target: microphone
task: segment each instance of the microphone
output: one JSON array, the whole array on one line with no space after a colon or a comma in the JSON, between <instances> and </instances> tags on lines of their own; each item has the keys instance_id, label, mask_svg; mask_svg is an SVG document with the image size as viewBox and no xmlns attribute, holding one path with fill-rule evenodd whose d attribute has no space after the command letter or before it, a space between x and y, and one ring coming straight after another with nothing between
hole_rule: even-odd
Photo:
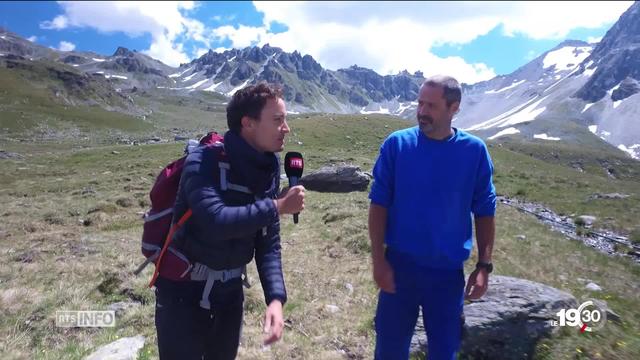
<instances>
[{"instance_id":1,"label":"microphone","mask_svg":"<svg viewBox=\"0 0 640 360\"><path fill-rule=\"evenodd\" d=\"M285 172L288 178L290 187L296 186L303 173L304 163L302 155L298 152L287 152L285 156ZM299 213L295 213L293 216L294 222L296 225L298 222L298 217Z\"/></svg>"}]
</instances>

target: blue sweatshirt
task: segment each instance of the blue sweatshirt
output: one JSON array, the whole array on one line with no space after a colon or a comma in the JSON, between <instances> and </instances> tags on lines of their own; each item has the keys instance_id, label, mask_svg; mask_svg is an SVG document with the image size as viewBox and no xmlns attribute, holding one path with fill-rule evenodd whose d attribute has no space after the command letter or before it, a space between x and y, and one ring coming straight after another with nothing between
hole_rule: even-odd
<instances>
[{"instance_id":1,"label":"blue sweatshirt","mask_svg":"<svg viewBox=\"0 0 640 360\"><path fill-rule=\"evenodd\" d=\"M424 135L417 126L392 133L383 143L373 171L374 180L369 197L373 203L385 207L388 213L385 235L385 243L389 248L409 255L420 265L434 268L449 269L460 269L469 257L473 245L472 226L472 213L475 217L494 216L496 207L495 189L492 182L493 165L485 144L478 137L454 128L455 134L444 140L433 140Z\"/></svg>"}]
</instances>

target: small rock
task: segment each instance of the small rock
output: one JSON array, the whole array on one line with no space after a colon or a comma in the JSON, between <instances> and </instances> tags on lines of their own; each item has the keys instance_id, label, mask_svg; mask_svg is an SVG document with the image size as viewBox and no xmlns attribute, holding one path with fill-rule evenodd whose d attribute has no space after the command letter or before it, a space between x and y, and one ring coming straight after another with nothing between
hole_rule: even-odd
<instances>
[{"instance_id":1,"label":"small rock","mask_svg":"<svg viewBox=\"0 0 640 360\"><path fill-rule=\"evenodd\" d=\"M336 313L340 310L338 306L334 305L325 305L325 310L331 313Z\"/></svg>"},{"instance_id":2,"label":"small rock","mask_svg":"<svg viewBox=\"0 0 640 360\"><path fill-rule=\"evenodd\" d=\"M16 153L8 152L4 150L0 150L0 159L20 159L25 158L21 155Z\"/></svg>"},{"instance_id":3,"label":"small rock","mask_svg":"<svg viewBox=\"0 0 640 360\"><path fill-rule=\"evenodd\" d=\"M621 325L622 321L619 315L609 308L607 306L606 310L607 320L610 320Z\"/></svg>"},{"instance_id":4,"label":"small rock","mask_svg":"<svg viewBox=\"0 0 640 360\"><path fill-rule=\"evenodd\" d=\"M517 235L516 238L518 240L526 240L526 235Z\"/></svg>"},{"instance_id":5,"label":"small rock","mask_svg":"<svg viewBox=\"0 0 640 360\"><path fill-rule=\"evenodd\" d=\"M80 193L82 194L80 195L94 195L98 192L92 187L90 186L82 189Z\"/></svg>"},{"instance_id":6,"label":"small rock","mask_svg":"<svg viewBox=\"0 0 640 360\"><path fill-rule=\"evenodd\" d=\"M133 206L133 201L129 198L120 198L116 200L116 203L118 206L127 208Z\"/></svg>"},{"instance_id":7,"label":"small rock","mask_svg":"<svg viewBox=\"0 0 640 360\"><path fill-rule=\"evenodd\" d=\"M299 141L297 141L298 146L299 145L303 145L303 142Z\"/></svg>"},{"instance_id":8,"label":"small rock","mask_svg":"<svg viewBox=\"0 0 640 360\"><path fill-rule=\"evenodd\" d=\"M624 199L629 197L631 195L626 194L616 193L608 193L604 194L596 193L589 197L589 199Z\"/></svg>"},{"instance_id":9,"label":"small rock","mask_svg":"<svg viewBox=\"0 0 640 360\"><path fill-rule=\"evenodd\" d=\"M606 301L598 299L594 299L593 301L598 307L606 312L606 319L620 324L622 322L620 316L611 309L609 307Z\"/></svg>"},{"instance_id":10,"label":"small rock","mask_svg":"<svg viewBox=\"0 0 640 360\"><path fill-rule=\"evenodd\" d=\"M135 360L138 356L138 351L144 346L145 340L144 336L139 335L135 337L129 337L123 338L109 344L103 346L84 359L86 360Z\"/></svg>"},{"instance_id":11,"label":"small rock","mask_svg":"<svg viewBox=\"0 0 640 360\"><path fill-rule=\"evenodd\" d=\"M121 153L118 151L114 151L116 150L112 151L112 154L117 155Z\"/></svg>"},{"instance_id":12,"label":"small rock","mask_svg":"<svg viewBox=\"0 0 640 360\"><path fill-rule=\"evenodd\" d=\"M345 287L347 290L349 295L352 295L354 291L354 288L352 284L351 283L347 283L346 285L345 283Z\"/></svg>"},{"instance_id":13,"label":"small rock","mask_svg":"<svg viewBox=\"0 0 640 360\"><path fill-rule=\"evenodd\" d=\"M587 215L582 215L577 217L576 223L579 224L587 226L591 226L597 219L595 216Z\"/></svg>"},{"instance_id":14,"label":"small rock","mask_svg":"<svg viewBox=\"0 0 640 360\"><path fill-rule=\"evenodd\" d=\"M117 317L124 315L128 310L139 306L140 304L136 302L115 302L117 303L113 303L108 306L108 310L116 311L115 312Z\"/></svg>"},{"instance_id":15,"label":"small rock","mask_svg":"<svg viewBox=\"0 0 640 360\"><path fill-rule=\"evenodd\" d=\"M357 166L344 164L336 166L325 166L305 176L300 179L300 184L305 186L306 190L322 192L340 192L365 191L369 184L370 180Z\"/></svg>"},{"instance_id":16,"label":"small rock","mask_svg":"<svg viewBox=\"0 0 640 360\"><path fill-rule=\"evenodd\" d=\"M34 250L29 250L14 257L13 260L17 262L24 263L33 263L36 256L37 256L37 252Z\"/></svg>"},{"instance_id":17,"label":"small rock","mask_svg":"<svg viewBox=\"0 0 640 360\"><path fill-rule=\"evenodd\" d=\"M590 291L594 291L597 292L602 291L602 288L598 285L592 282L590 282L585 286L585 290L586 289Z\"/></svg>"}]
</instances>

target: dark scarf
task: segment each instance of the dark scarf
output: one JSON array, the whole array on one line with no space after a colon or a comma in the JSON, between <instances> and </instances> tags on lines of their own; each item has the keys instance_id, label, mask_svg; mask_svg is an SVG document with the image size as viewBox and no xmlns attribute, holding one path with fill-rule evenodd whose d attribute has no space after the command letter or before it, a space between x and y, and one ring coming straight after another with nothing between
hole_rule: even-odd
<instances>
[{"instance_id":1,"label":"dark scarf","mask_svg":"<svg viewBox=\"0 0 640 360\"><path fill-rule=\"evenodd\" d=\"M227 131L224 136L225 151L229 159L232 173L236 174L250 189L254 194L261 194L271 189L275 177L279 175L279 160L277 155L272 152L261 153L255 149L249 144L238 134L231 131Z\"/></svg>"}]
</instances>

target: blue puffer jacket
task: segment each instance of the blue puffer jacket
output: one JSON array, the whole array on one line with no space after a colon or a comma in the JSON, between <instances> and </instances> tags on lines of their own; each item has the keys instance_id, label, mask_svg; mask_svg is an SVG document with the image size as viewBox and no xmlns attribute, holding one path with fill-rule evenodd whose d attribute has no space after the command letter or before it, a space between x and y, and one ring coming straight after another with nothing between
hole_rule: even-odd
<instances>
[{"instance_id":1,"label":"blue puffer jacket","mask_svg":"<svg viewBox=\"0 0 640 360\"><path fill-rule=\"evenodd\" d=\"M199 147L189 154L185 163L174 209L174 219L178 218L190 208L193 214L174 238L174 244L180 250L193 262L200 262L215 270L238 268L249 263L255 254L256 263L267 305L274 299L278 299L284 304L287 298L281 263L281 254L279 216L273 201L279 191L280 170L279 159L275 153L259 153L237 134L230 131L224 135L224 144L225 160L231 167L225 171L226 181L220 179L220 150L209 147Z\"/></svg>"}]
</instances>

